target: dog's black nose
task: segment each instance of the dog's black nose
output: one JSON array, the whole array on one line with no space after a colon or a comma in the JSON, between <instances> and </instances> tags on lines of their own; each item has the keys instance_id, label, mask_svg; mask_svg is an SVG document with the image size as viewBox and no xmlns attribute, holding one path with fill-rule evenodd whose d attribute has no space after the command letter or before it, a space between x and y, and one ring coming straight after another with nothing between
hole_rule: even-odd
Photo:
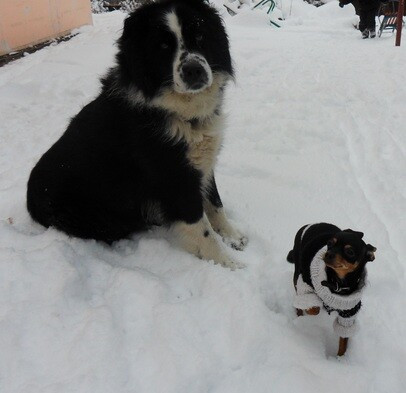
<instances>
[{"instance_id":1,"label":"dog's black nose","mask_svg":"<svg viewBox=\"0 0 406 393\"><path fill-rule=\"evenodd\" d=\"M189 88L194 89L200 89L203 85L207 83L208 77L206 72L203 66L199 62L193 61L185 64L182 68L182 78Z\"/></svg>"},{"instance_id":2,"label":"dog's black nose","mask_svg":"<svg viewBox=\"0 0 406 393\"><path fill-rule=\"evenodd\" d=\"M327 251L325 255L325 260L328 261L332 261L334 259L335 255L333 252L329 251Z\"/></svg>"}]
</instances>

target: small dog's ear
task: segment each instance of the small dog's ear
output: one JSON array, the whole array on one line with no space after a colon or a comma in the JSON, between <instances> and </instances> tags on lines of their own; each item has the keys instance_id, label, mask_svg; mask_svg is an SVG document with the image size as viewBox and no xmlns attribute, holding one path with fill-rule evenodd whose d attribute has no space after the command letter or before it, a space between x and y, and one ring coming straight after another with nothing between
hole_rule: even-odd
<instances>
[{"instance_id":1,"label":"small dog's ear","mask_svg":"<svg viewBox=\"0 0 406 393\"><path fill-rule=\"evenodd\" d=\"M354 231L351 229L346 229L342 232L348 232L353 234L357 236L361 239L363 238L364 234L363 232Z\"/></svg>"},{"instance_id":2,"label":"small dog's ear","mask_svg":"<svg viewBox=\"0 0 406 393\"><path fill-rule=\"evenodd\" d=\"M366 249L367 247L366 258L367 256L367 261L373 261L375 258L375 254L374 254L376 251L377 250L376 247L372 246L371 244L367 244Z\"/></svg>"}]
</instances>

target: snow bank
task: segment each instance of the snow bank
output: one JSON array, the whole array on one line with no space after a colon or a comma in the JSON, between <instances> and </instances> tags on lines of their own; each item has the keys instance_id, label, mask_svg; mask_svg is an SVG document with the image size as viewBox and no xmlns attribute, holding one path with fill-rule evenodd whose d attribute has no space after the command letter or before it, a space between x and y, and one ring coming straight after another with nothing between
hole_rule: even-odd
<instances>
[{"instance_id":1,"label":"snow bank","mask_svg":"<svg viewBox=\"0 0 406 393\"><path fill-rule=\"evenodd\" d=\"M0 159L0 391L10 393L126 392L149 393L266 393L302 392L403 393L406 382L404 363L406 355L405 270L402 258L406 253L405 184L405 47L394 48L393 37L363 41L355 29L336 20L336 9L310 7L296 0L292 13L312 8L311 16L301 12L302 25L277 29L255 21L256 13L227 20L238 81L228 89L226 104L228 120L225 145L218 164L217 177L228 215L251 238L246 252L229 251L248 266L236 273L197 259L172 246L168 235L160 229L108 246L91 241L72 239L52 229L46 230L32 222L25 208L26 181L32 166L65 129L70 117L98 93L98 79L112 63L115 51L114 40L119 36L124 15L118 12L95 16L95 27L84 28L73 40L50 47L0 68L0 133L2 152ZM335 358L337 342L329 315L296 318L293 308L292 267L284 260L298 228L303 224L322 220L364 231L366 240L378 248L376 260L369 266L369 282L359 316L360 330L343 359Z\"/></svg>"}]
</instances>

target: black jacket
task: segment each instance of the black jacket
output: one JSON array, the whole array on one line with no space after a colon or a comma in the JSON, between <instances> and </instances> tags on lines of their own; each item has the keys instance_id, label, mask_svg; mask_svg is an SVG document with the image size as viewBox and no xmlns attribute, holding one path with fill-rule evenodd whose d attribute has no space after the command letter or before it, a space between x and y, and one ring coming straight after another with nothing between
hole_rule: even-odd
<instances>
[{"instance_id":1,"label":"black jacket","mask_svg":"<svg viewBox=\"0 0 406 393\"><path fill-rule=\"evenodd\" d=\"M358 10L361 11L378 10L379 7L381 2L380 0L358 0ZM339 2L341 6L346 5L352 3L354 3L354 0L340 0Z\"/></svg>"}]
</instances>

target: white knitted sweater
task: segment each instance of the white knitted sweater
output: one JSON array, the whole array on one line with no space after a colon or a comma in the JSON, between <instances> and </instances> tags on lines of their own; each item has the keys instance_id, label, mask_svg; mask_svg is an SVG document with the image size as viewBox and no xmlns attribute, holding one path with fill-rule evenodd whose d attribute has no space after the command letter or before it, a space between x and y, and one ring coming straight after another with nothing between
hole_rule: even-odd
<instances>
[{"instance_id":1,"label":"white knitted sweater","mask_svg":"<svg viewBox=\"0 0 406 393\"><path fill-rule=\"evenodd\" d=\"M332 293L328 287L322 285L321 282L327 280L326 266L323 257L328 248L323 246L314 257L310 265L310 271L311 281L314 289L304 281L300 274L297 282L297 292L294 301L294 307L300 309L305 310L314 307L325 307L329 312L334 311L340 312L334 322L334 331L341 337L349 337L353 336L356 330L356 316L359 310L362 292L365 286L367 273L365 268L359 282L357 291L344 296ZM350 316L346 316L346 310Z\"/></svg>"}]
</instances>

